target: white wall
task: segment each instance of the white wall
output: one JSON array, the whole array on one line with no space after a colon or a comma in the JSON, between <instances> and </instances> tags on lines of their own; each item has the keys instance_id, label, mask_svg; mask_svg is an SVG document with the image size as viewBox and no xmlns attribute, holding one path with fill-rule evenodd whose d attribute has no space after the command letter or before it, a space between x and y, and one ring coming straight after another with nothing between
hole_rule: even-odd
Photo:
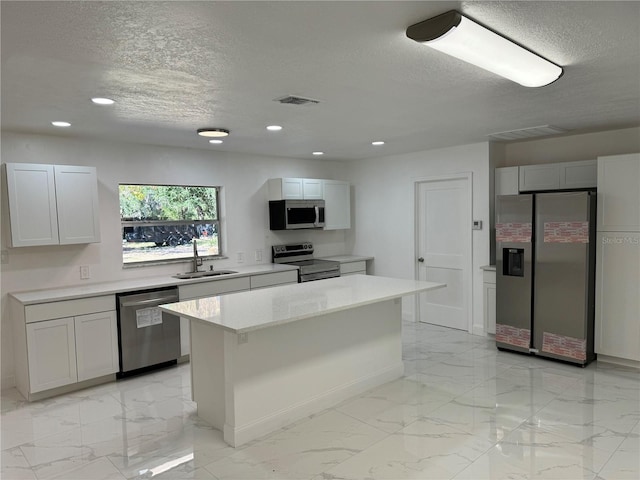
<instances>
[{"instance_id":1,"label":"white wall","mask_svg":"<svg viewBox=\"0 0 640 480\"><path fill-rule=\"evenodd\" d=\"M489 263L490 254L489 181L489 143L476 144L359 161L348 164L347 179L354 185L354 227L347 235L348 250L375 257L374 274L409 279L416 278L414 203L414 184L419 178L465 172L472 172L473 206L473 220L483 220L484 228L480 231L473 231L472 273L473 277L472 300L473 332L483 333L482 275L481 266ZM403 301L403 312L413 314L413 300Z\"/></svg>"},{"instance_id":2,"label":"white wall","mask_svg":"<svg viewBox=\"0 0 640 480\"><path fill-rule=\"evenodd\" d=\"M255 250L263 249L263 262L271 262L271 245L306 240L314 242L317 256L345 253L345 231L329 231L271 232L268 227L268 207L265 181L269 178L285 176L344 179L345 164L331 161L285 159L190 149L184 149L72 139L60 137L26 135L2 132L2 163L40 163L96 166L98 171L101 231L102 241L98 244L16 248L9 248L9 228L6 201L6 185L2 182L1 248L9 253L9 263L2 265L1 371L3 388L14 384L11 325L6 310L6 292L48 288L88 283L176 273L188 270L188 263L123 269L122 264L118 193L118 183L145 183L199 185L223 185L223 227L226 233L223 248L229 259L215 261L216 268L236 265L237 252L244 252L245 264L253 264ZM90 265L91 280L80 280L79 265Z\"/></svg>"},{"instance_id":3,"label":"white wall","mask_svg":"<svg viewBox=\"0 0 640 480\"><path fill-rule=\"evenodd\" d=\"M549 163L594 159L600 156L614 155L640 152L640 127L629 128L614 130L553 137L517 142L504 143L504 156L502 160L496 163L496 167Z\"/></svg>"}]
</instances>

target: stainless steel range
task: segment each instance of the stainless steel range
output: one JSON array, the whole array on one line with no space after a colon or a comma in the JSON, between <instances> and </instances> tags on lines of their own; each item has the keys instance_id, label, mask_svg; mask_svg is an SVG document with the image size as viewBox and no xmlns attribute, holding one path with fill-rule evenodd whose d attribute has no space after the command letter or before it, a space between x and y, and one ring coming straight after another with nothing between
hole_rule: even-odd
<instances>
[{"instance_id":1,"label":"stainless steel range","mask_svg":"<svg viewBox=\"0 0 640 480\"><path fill-rule=\"evenodd\" d=\"M299 267L298 279L298 283L318 280L340 276L340 262L334 261L317 259L313 258L314 247L309 241L300 243L281 245L276 245L272 247L273 263L293 265Z\"/></svg>"}]
</instances>

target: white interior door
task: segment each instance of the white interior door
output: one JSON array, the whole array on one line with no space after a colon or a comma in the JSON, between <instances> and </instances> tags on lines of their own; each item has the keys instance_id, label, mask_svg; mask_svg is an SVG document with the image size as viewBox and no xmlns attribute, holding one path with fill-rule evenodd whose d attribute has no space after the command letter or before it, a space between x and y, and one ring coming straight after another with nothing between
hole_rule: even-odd
<instances>
[{"instance_id":1,"label":"white interior door","mask_svg":"<svg viewBox=\"0 0 640 480\"><path fill-rule=\"evenodd\" d=\"M419 294L418 307L418 320L424 322L469 331L469 311L471 295L471 226L472 222L471 181L467 175L454 178L449 177L417 182L416 187L416 233L416 251L417 279L447 284L445 288Z\"/></svg>"}]
</instances>

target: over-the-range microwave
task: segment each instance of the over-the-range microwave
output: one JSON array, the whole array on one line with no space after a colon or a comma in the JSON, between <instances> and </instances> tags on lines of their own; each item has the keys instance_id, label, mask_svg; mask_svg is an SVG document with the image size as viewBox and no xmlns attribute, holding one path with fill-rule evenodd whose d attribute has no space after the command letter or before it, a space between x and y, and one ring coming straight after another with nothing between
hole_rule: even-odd
<instances>
[{"instance_id":1,"label":"over-the-range microwave","mask_svg":"<svg viewBox=\"0 0 640 480\"><path fill-rule=\"evenodd\" d=\"M270 230L285 230L323 228L325 224L325 200L277 200L275 201L269 201Z\"/></svg>"}]
</instances>

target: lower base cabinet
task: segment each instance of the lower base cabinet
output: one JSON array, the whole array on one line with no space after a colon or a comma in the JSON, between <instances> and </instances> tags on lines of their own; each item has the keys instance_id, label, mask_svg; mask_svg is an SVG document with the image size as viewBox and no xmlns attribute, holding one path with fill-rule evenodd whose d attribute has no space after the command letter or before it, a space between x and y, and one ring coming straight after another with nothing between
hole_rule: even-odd
<instances>
[{"instance_id":1,"label":"lower base cabinet","mask_svg":"<svg viewBox=\"0 0 640 480\"><path fill-rule=\"evenodd\" d=\"M31 323L26 325L29 379L30 393L35 393L115 373L118 369L117 325L116 311L110 311Z\"/></svg>"},{"instance_id":2,"label":"lower base cabinet","mask_svg":"<svg viewBox=\"0 0 640 480\"><path fill-rule=\"evenodd\" d=\"M483 287L484 309L484 323L486 334L495 334L496 326L496 272L491 270L483 270Z\"/></svg>"},{"instance_id":3,"label":"lower base cabinet","mask_svg":"<svg viewBox=\"0 0 640 480\"><path fill-rule=\"evenodd\" d=\"M360 274L367 275L366 268L366 261L357 261L355 262L345 262L340 264L340 275L343 276L353 275Z\"/></svg>"}]
</instances>

